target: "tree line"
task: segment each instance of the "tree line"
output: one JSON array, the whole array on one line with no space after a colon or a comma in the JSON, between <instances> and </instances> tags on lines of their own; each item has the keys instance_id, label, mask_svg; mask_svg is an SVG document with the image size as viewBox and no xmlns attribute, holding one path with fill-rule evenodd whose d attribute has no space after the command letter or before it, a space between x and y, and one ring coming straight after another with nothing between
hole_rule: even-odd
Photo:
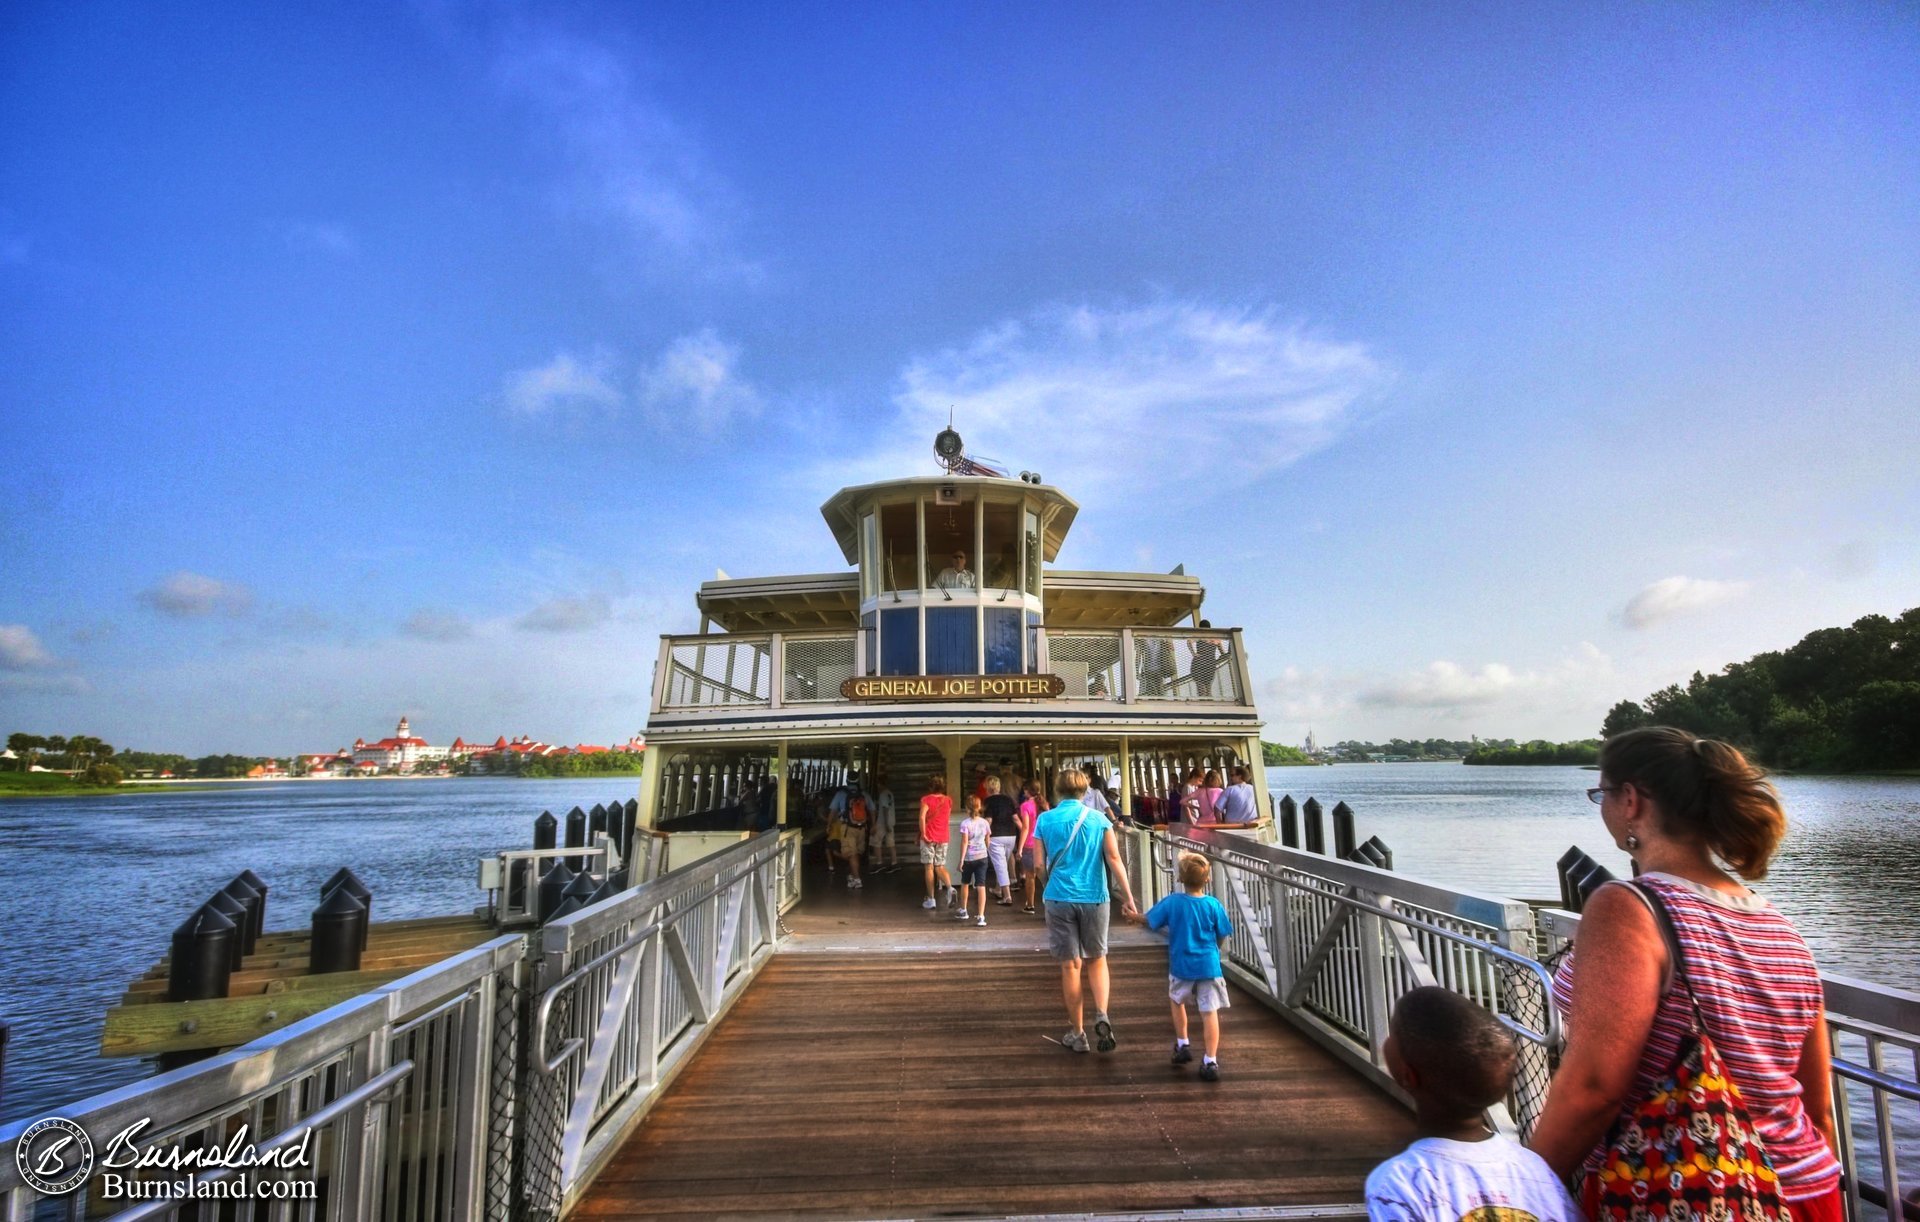
<instances>
[{"instance_id":1,"label":"tree line","mask_svg":"<svg viewBox=\"0 0 1920 1222\"><path fill-rule=\"evenodd\" d=\"M643 770L645 757L642 752L608 751L589 754L570 753L564 756L537 757L527 760L520 770L522 777L548 777L610 773L637 774Z\"/></svg>"},{"instance_id":2,"label":"tree line","mask_svg":"<svg viewBox=\"0 0 1920 1222\"><path fill-rule=\"evenodd\" d=\"M1602 726L1603 737L1644 725L1670 725L1735 743L1772 768L1824 771L1906 770L1920 768L1920 606L1892 618L1871 614L1844 628L1817 629L1786 650L1764 652L1710 676L1696 671L1686 685L1672 684L1639 701L1623 700L1610 709Z\"/></svg>"},{"instance_id":3,"label":"tree line","mask_svg":"<svg viewBox=\"0 0 1920 1222\"><path fill-rule=\"evenodd\" d=\"M1504 745L1482 744L1464 756L1463 763L1469 765L1590 765L1596 762L1600 744L1598 740L1580 740L1558 743L1534 740L1523 744L1508 743Z\"/></svg>"}]
</instances>

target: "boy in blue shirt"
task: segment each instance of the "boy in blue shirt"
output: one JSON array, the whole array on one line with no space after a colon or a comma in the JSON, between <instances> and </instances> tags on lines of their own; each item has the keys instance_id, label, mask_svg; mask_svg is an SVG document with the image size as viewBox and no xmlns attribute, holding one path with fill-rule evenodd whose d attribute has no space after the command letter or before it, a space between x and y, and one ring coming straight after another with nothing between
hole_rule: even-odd
<instances>
[{"instance_id":1,"label":"boy in blue shirt","mask_svg":"<svg viewBox=\"0 0 1920 1222\"><path fill-rule=\"evenodd\" d=\"M1219 1011L1230 1006L1219 953L1233 929L1227 912L1218 900L1204 893L1211 869L1204 855L1182 852L1176 869L1185 892L1167 896L1151 908L1144 919L1151 929L1167 931L1169 956L1169 993L1175 1041L1171 1063L1179 1066L1191 1062L1186 1005L1192 999L1201 1013L1205 1055L1199 1075L1204 1082L1218 1082Z\"/></svg>"}]
</instances>

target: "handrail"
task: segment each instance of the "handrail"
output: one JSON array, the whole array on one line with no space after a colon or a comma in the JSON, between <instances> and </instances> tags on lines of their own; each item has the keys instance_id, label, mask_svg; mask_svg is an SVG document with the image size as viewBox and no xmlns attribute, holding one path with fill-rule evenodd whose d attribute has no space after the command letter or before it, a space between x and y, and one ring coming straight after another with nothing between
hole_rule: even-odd
<instances>
[{"instance_id":1,"label":"handrail","mask_svg":"<svg viewBox=\"0 0 1920 1222\"><path fill-rule=\"evenodd\" d=\"M256 1153L263 1155L285 1147L306 1134L323 1128L337 1118L388 1092L412 1074L415 1064L409 1060L400 1062L255 1147ZM111 1222L133 1222L179 1208L184 1198L154 1200L112 1215ZM191 1177L191 1183L197 1185L214 1183L231 1176L236 1168L220 1167Z\"/></svg>"}]
</instances>

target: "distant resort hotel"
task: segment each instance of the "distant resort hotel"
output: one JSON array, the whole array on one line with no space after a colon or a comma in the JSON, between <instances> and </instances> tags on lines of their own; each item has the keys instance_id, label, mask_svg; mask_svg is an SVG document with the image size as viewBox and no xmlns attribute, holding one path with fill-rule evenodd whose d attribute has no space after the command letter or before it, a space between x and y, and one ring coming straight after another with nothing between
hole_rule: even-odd
<instances>
[{"instance_id":1,"label":"distant resort hotel","mask_svg":"<svg viewBox=\"0 0 1920 1222\"><path fill-rule=\"evenodd\" d=\"M640 734L613 746L578 744L572 746L552 745L521 734L511 739L501 735L490 743L470 742L458 736L450 746L434 746L413 733L409 719L402 715L392 735L373 742L357 738L351 748L343 747L333 753L303 754L294 757L290 770L276 761L265 761L250 772L248 776L265 777L298 775L327 778L420 774L449 775L460 769L472 774L503 774L520 772L530 760L645 750L644 738Z\"/></svg>"}]
</instances>

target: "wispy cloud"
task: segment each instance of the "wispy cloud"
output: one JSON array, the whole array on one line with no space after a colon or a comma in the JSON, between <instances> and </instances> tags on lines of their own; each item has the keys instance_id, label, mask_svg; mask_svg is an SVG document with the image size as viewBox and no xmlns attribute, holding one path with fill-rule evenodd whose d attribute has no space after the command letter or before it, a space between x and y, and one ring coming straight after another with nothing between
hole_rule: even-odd
<instances>
[{"instance_id":1,"label":"wispy cloud","mask_svg":"<svg viewBox=\"0 0 1920 1222\"><path fill-rule=\"evenodd\" d=\"M471 636L474 631L473 623L456 613L423 608L415 611L399 628L402 634L415 639L442 642L461 640Z\"/></svg>"},{"instance_id":2,"label":"wispy cloud","mask_svg":"<svg viewBox=\"0 0 1920 1222\"><path fill-rule=\"evenodd\" d=\"M57 659L47 650L34 632L27 625L13 624L0 624L0 670L13 671L31 671L49 668L57 664Z\"/></svg>"},{"instance_id":3,"label":"wispy cloud","mask_svg":"<svg viewBox=\"0 0 1920 1222\"><path fill-rule=\"evenodd\" d=\"M179 571L138 594L139 601L158 613L177 618L198 618L218 613L230 616L244 615L253 605L253 593L245 586L186 571Z\"/></svg>"},{"instance_id":4,"label":"wispy cloud","mask_svg":"<svg viewBox=\"0 0 1920 1222\"><path fill-rule=\"evenodd\" d=\"M1500 663L1490 663L1473 670L1450 661L1436 660L1421 670L1386 680L1358 693L1359 704L1379 708L1434 709L1462 709L1495 703L1523 681L1510 667Z\"/></svg>"},{"instance_id":5,"label":"wispy cloud","mask_svg":"<svg viewBox=\"0 0 1920 1222\"><path fill-rule=\"evenodd\" d=\"M542 603L520 617L515 624L520 630L558 634L582 632L598 627L612 618L612 607L606 595L596 593L581 597L558 597Z\"/></svg>"},{"instance_id":6,"label":"wispy cloud","mask_svg":"<svg viewBox=\"0 0 1920 1222\"><path fill-rule=\"evenodd\" d=\"M649 264L682 266L716 278L753 281L761 277L759 266L736 253L732 239L733 220L741 212L733 191L714 170L695 139L641 88L631 67L634 57L620 54L611 46L539 22L520 20L499 29L494 76L512 94L527 101L545 123L566 161L566 178L559 197L568 210L603 219L623 231Z\"/></svg>"},{"instance_id":7,"label":"wispy cloud","mask_svg":"<svg viewBox=\"0 0 1920 1222\"><path fill-rule=\"evenodd\" d=\"M335 258L348 259L357 255L359 247L353 232L345 225L337 222L305 219L274 221L270 227L289 247L296 250L317 252Z\"/></svg>"},{"instance_id":8,"label":"wispy cloud","mask_svg":"<svg viewBox=\"0 0 1920 1222\"><path fill-rule=\"evenodd\" d=\"M608 378L612 358L605 354L597 354L584 360L566 352L560 352L546 364L514 373L506 378L501 391L508 413L522 417L539 417L554 413L611 412L623 405L623 397Z\"/></svg>"},{"instance_id":9,"label":"wispy cloud","mask_svg":"<svg viewBox=\"0 0 1920 1222\"><path fill-rule=\"evenodd\" d=\"M763 400L756 388L738 373L739 347L721 338L711 327L675 339L640 376L638 400L657 425L686 427L704 433L714 433L733 420L758 415Z\"/></svg>"},{"instance_id":10,"label":"wispy cloud","mask_svg":"<svg viewBox=\"0 0 1920 1222\"><path fill-rule=\"evenodd\" d=\"M1705 610L1730 602L1744 595L1752 587L1750 582L1720 581L1679 576L1672 576L1652 583L1633 595L1615 618L1622 626L1634 630L1645 630L1675 617Z\"/></svg>"},{"instance_id":11,"label":"wispy cloud","mask_svg":"<svg viewBox=\"0 0 1920 1222\"><path fill-rule=\"evenodd\" d=\"M964 344L912 359L903 370L895 400L916 443L914 466L924 465L919 440L954 418L979 452L1004 457L1015 466L1040 465L1108 437L1178 440L1184 452L1207 455L1216 470L1241 479L1270 475L1333 443L1352 424L1359 409L1390 386L1394 373L1366 344L1321 337L1271 308L1228 308L1181 300L1133 306L1058 305L988 328ZM1162 445L1119 446L1102 464L1116 487L1139 486L1135 477L1164 462ZM879 458L896 471L902 455L888 454Z\"/></svg>"}]
</instances>

